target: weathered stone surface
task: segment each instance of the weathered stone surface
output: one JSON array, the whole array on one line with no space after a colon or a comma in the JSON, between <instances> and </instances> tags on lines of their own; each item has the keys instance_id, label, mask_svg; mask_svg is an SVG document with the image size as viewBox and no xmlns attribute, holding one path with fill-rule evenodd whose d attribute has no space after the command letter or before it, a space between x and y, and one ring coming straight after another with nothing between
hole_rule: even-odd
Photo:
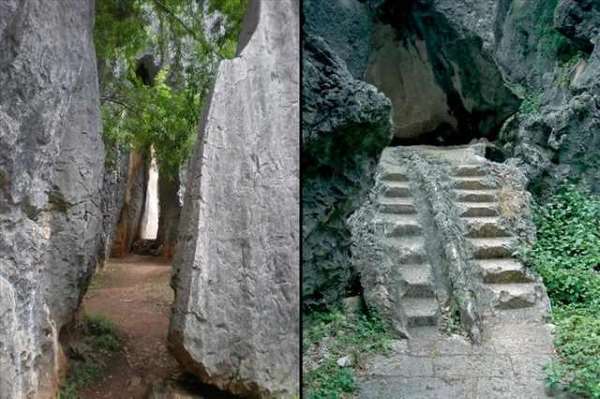
<instances>
[{"instance_id":1,"label":"weathered stone surface","mask_svg":"<svg viewBox=\"0 0 600 399\"><path fill-rule=\"evenodd\" d=\"M149 171L150 163L144 154L136 151L131 151L128 157L128 168L125 180L126 184L122 207L121 207L111 249L111 256L118 257L126 256L132 249L134 242L140 238L141 228L146 198L146 191L149 175Z\"/></svg>"},{"instance_id":2,"label":"weathered stone surface","mask_svg":"<svg viewBox=\"0 0 600 399\"><path fill-rule=\"evenodd\" d=\"M534 236L529 207L529 195L525 190L525 178L514 166L490 162L484 158L485 145L477 144L463 147L388 147L383 153L377 169L375 186L362 206L348 219L353 241L351 262L360 275L366 303L377 312L399 336L410 337L415 327L433 326L444 328L443 313L454 307L458 309L464 329L474 342L481 342L482 321L486 315L500 309L535 308L541 317L547 312L548 300L539 279L512 257L518 241L531 242ZM492 193L494 197L462 202L461 194L472 191ZM511 273L501 274L501 278L491 279L489 273L511 260ZM477 227L484 219L487 228ZM394 203L403 207L392 207Z\"/></svg>"},{"instance_id":3,"label":"weathered stone surface","mask_svg":"<svg viewBox=\"0 0 600 399\"><path fill-rule=\"evenodd\" d=\"M189 177L174 265L173 285L176 291L169 338L170 350L184 366L205 382L245 397L284 398L299 394L299 288L298 185L299 161L298 157L299 75L298 61L299 30L299 3L295 0L252 2L243 31L250 35L240 41L243 47L238 57L220 64L210 104L205 113L203 126L188 173Z\"/></svg>"},{"instance_id":4,"label":"weathered stone surface","mask_svg":"<svg viewBox=\"0 0 600 399\"><path fill-rule=\"evenodd\" d=\"M373 28L373 19L367 3L359 0L331 0L327 1L313 0L303 1L304 32L321 38L327 42L333 52L343 60L353 77L357 79L363 79L370 53L370 39Z\"/></svg>"},{"instance_id":5,"label":"weathered stone surface","mask_svg":"<svg viewBox=\"0 0 600 399\"><path fill-rule=\"evenodd\" d=\"M156 239L161 255L169 258L173 257L177 238L177 230L181 213L182 203L179 196L180 183L178 174L171 176L165 173L159 174L158 183L159 210L158 230Z\"/></svg>"},{"instance_id":6,"label":"weathered stone surface","mask_svg":"<svg viewBox=\"0 0 600 399\"><path fill-rule=\"evenodd\" d=\"M102 187L102 193L101 206L103 217L103 229L98 257L98 263L101 268L111 253L117 230L119 218L125 201L129 164L129 152L119 146L115 146L108 150L110 157L105 164L105 168Z\"/></svg>"},{"instance_id":7,"label":"weathered stone surface","mask_svg":"<svg viewBox=\"0 0 600 399\"><path fill-rule=\"evenodd\" d=\"M391 137L390 122L391 105L388 99L371 85L353 78L342 60L334 53L323 39L308 34L304 36L302 133L303 146L303 258L303 303L307 305L318 303L330 303L339 299L355 277L348 263L350 240L350 233L344 221L359 205L371 184L378 152L388 144Z\"/></svg>"},{"instance_id":8,"label":"weathered stone surface","mask_svg":"<svg viewBox=\"0 0 600 399\"><path fill-rule=\"evenodd\" d=\"M441 0L429 1L422 0L411 3L385 2L377 10L366 80L380 89L393 101L394 137L409 143L452 144L465 144L475 137L493 137L507 117L518 109L519 99L505 86L500 68L489 53L494 47L494 28L495 20L487 15L496 15L500 7L495 0L458 2Z\"/></svg>"},{"instance_id":9,"label":"weathered stone surface","mask_svg":"<svg viewBox=\"0 0 600 399\"><path fill-rule=\"evenodd\" d=\"M502 398L527 398L538 399L550 397L545 390L543 367L554 357L550 327L537 319L527 321L488 320L484 324L486 330L481 345L473 345L463 337L456 335L446 335L436 332L415 336L402 346L403 340L394 346L398 349L385 356L381 355L375 356L367 362L367 371L360 379L359 398L454 398L459 399Z\"/></svg>"},{"instance_id":10,"label":"weathered stone surface","mask_svg":"<svg viewBox=\"0 0 600 399\"><path fill-rule=\"evenodd\" d=\"M37 1L22 2L2 0L0 4L0 131L0 315L2 325L0 332L0 398L55 398L57 375L61 354L58 338L60 330L71 318L96 264L102 226L100 203L103 174L104 148L101 140L95 53L92 40L93 1L68 0L59 2Z\"/></svg>"},{"instance_id":11,"label":"weathered stone surface","mask_svg":"<svg viewBox=\"0 0 600 399\"><path fill-rule=\"evenodd\" d=\"M598 34L600 34L600 3L594 0L563 0L559 1L554 13L554 24L559 31L572 40L584 51L591 52L594 46L593 42Z\"/></svg>"}]
</instances>

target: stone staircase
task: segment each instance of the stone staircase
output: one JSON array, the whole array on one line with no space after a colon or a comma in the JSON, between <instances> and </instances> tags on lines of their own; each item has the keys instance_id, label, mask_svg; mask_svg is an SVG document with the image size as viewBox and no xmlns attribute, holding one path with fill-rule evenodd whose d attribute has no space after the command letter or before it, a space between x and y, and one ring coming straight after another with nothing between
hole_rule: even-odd
<instances>
[{"instance_id":1,"label":"stone staircase","mask_svg":"<svg viewBox=\"0 0 600 399\"><path fill-rule=\"evenodd\" d=\"M427 259L423 229L418 219L417 208L414 202L408 177L401 170L388 166L383 171L381 178L384 187L378 199L378 216L376 223L383 225L384 232L388 245L397 250L396 265L396 277L398 284L402 287L395 301L401 306L405 317L406 325L409 329L437 325L440 314L440 308L436 299L431 266Z\"/></svg>"},{"instance_id":2,"label":"stone staircase","mask_svg":"<svg viewBox=\"0 0 600 399\"><path fill-rule=\"evenodd\" d=\"M518 171L509 165L492 163L484 158L484 151L476 145L444 148L424 146L387 148L382 155L376 177L377 183L369 199L349 220L353 238L353 266L360 272L365 301L380 314L397 334L390 353L375 356L369 360L359 381L359 399L408 398L504 399L508 398L547 399L543 368L554 356L551 327L546 321L548 300L540 279L531 273L513 254L519 237L530 237L527 205L528 197ZM456 318L457 307L460 312L460 323Z\"/></svg>"},{"instance_id":3,"label":"stone staircase","mask_svg":"<svg viewBox=\"0 0 600 399\"><path fill-rule=\"evenodd\" d=\"M535 305L538 297L540 288L521 262L514 258L513 251L515 240L514 236L503 227L500 217L498 197L498 188L486 178L486 173L479 164L463 164L454 168L452 175L456 206L459 210L459 214L467 229L467 240L472 245L473 256L481 274L482 279L489 291L492 305L498 309L516 309L530 307Z\"/></svg>"}]
</instances>

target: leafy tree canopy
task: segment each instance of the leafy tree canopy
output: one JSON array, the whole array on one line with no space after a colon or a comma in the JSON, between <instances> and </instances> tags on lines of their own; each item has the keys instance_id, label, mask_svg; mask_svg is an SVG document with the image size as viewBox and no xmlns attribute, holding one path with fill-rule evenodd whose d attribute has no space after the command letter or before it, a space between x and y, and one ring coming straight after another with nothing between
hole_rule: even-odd
<instances>
[{"instance_id":1,"label":"leafy tree canopy","mask_svg":"<svg viewBox=\"0 0 600 399\"><path fill-rule=\"evenodd\" d=\"M161 172L173 175L177 173L182 163L188 158L195 139L199 115L214 76L215 67L220 59L234 57L243 16L250 0L210 0L206 2L191 0L98 0L96 7L95 43L97 52L105 141L109 150L119 145L142 150L154 148ZM205 33L210 27L204 26L207 14L219 20L220 32L214 35Z\"/></svg>"}]
</instances>

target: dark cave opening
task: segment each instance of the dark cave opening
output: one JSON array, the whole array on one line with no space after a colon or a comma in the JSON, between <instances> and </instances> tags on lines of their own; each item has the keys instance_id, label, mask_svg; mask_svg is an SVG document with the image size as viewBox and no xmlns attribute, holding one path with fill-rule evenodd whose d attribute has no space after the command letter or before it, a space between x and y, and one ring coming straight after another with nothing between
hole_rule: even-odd
<instances>
[{"instance_id":1,"label":"dark cave opening","mask_svg":"<svg viewBox=\"0 0 600 399\"><path fill-rule=\"evenodd\" d=\"M508 87L498 66L493 60L492 55L478 37L469 37L455 30L446 17L436 12L430 5L409 1L397 2L387 1L377 10L372 43L372 52L365 76L367 81L383 92L392 102L393 110L392 115L394 135L390 145L427 145L444 146L465 145L477 140L495 141L504 122L519 109L521 101Z\"/></svg>"}]
</instances>

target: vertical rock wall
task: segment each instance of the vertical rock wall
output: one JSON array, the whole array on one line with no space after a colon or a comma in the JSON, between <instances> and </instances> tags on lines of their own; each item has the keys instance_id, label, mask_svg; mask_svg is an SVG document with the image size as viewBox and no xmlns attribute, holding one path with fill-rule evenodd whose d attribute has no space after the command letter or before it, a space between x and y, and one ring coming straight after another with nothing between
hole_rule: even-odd
<instances>
[{"instance_id":1,"label":"vertical rock wall","mask_svg":"<svg viewBox=\"0 0 600 399\"><path fill-rule=\"evenodd\" d=\"M78 0L50 1L37 0L24 1L0 0L0 148L0 399L54 398L61 352L58 340L60 330L72 317L95 266L102 228L100 203L104 158L104 149L100 134L100 122L95 54L92 39L94 2Z\"/></svg>"},{"instance_id":2,"label":"vertical rock wall","mask_svg":"<svg viewBox=\"0 0 600 399\"><path fill-rule=\"evenodd\" d=\"M130 253L134 241L140 238L142 220L146 201L146 191L149 173L149 162L143 153L133 151L129 154L128 169L126 177L126 185L123 204L118 221L111 251L111 256L118 257L123 257Z\"/></svg>"},{"instance_id":3,"label":"vertical rock wall","mask_svg":"<svg viewBox=\"0 0 600 399\"><path fill-rule=\"evenodd\" d=\"M125 201L125 195L128 183L127 179L129 167L129 152L117 145L113 145L105 143L107 150L107 159L105 163L105 170L103 180L101 205L103 217L103 226L102 241L100 245L98 264L102 268L105 262L111 254L111 253L117 230L119 218Z\"/></svg>"},{"instance_id":4,"label":"vertical rock wall","mask_svg":"<svg viewBox=\"0 0 600 399\"><path fill-rule=\"evenodd\" d=\"M362 81L353 79L343 63L328 47L323 40L307 35L304 39L304 78L302 126L303 136L303 251L303 305L333 304L350 288L354 275L347 262L350 252L350 233L345 223L346 218L359 207L370 188L379 152L390 142L390 101L372 86ZM330 90L323 91L323 86Z\"/></svg>"},{"instance_id":5,"label":"vertical rock wall","mask_svg":"<svg viewBox=\"0 0 600 399\"><path fill-rule=\"evenodd\" d=\"M298 47L299 41L299 5L297 0L252 1L246 20L238 58L220 63L210 105L205 112L203 126L190 167L175 259L173 285L176 290L176 298L171 321L169 341L172 352L183 365L205 382L245 397L284 398L299 395L299 235L299 161L298 157L299 89Z\"/></svg>"}]
</instances>

